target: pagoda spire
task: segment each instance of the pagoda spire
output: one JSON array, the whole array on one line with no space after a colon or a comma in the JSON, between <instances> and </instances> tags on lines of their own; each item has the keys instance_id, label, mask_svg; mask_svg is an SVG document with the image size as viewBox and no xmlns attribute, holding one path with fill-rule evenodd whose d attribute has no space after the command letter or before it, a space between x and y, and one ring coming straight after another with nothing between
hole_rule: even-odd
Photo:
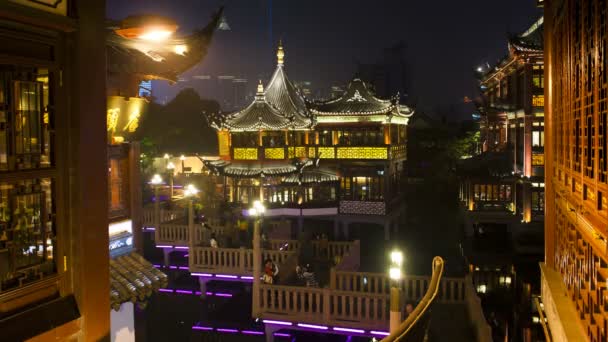
<instances>
[{"instance_id":1,"label":"pagoda spire","mask_svg":"<svg viewBox=\"0 0 608 342\"><path fill-rule=\"evenodd\" d=\"M257 87L257 95L263 95L264 89L264 87L262 83L262 79L261 81L260 79Z\"/></svg>"},{"instance_id":2,"label":"pagoda spire","mask_svg":"<svg viewBox=\"0 0 608 342\"><path fill-rule=\"evenodd\" d=\"M277 65L279 66L283 66L284 64L284 59L285 53L282 45L282 41L280 40L279 40L279 45L278 47L276 57L277 55Z\"/></svg>"}]
</instances>

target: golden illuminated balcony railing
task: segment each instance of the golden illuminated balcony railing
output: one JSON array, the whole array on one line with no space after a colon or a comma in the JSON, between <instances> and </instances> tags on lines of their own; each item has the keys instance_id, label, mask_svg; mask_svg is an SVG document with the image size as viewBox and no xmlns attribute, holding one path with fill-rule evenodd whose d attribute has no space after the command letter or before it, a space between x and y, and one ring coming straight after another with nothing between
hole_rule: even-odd
<instances>
[{"instance_id":1,"label":"golden illuminated balcony railing","mask_svg":"<svg viewBox=\"0 0 608 342\"><path fill-rule=\"evenodd\" d=\"M532 165L535 166L543 166L544 164L544 154L542 153L534 153L532 156Z\"/></svg>"},{"instance_id":2,"label":"golden illuminated balcony railing","mask_svg":"<svg viewBox=\"0 0 608 342\"><path fill-rule=\"evenodd\" d=\"M233 159L238 160L257 160L258 158L258 148L233 148Z\"/></svg>"},{"instance_id":3,"label":"golden illuminated balcony railing","mask_svg":"<svg viewBox=\"0 0 608 342\"><path fill-rule=\"evenodd\" d=\"M257 160L260 158L268 160L281 160L290 159L295 157L300 158L340 159L349 160L349 159L364 160L377 160L402 159L406 157L406 149L405 145L384 145L380 146L295 146L273 147L232 147L233 160Z\"/></svg>"},{"instance_id":4,"label":"golden illuminated balcony railing","mask_svg":"<svg viewBox=\"0 0 608 342\"><path fill-rule=\"evenodd\" d=\"M544 95L533 95L532 101L532 105L535 107L544 107Z\"/></svg>"},{"instance_id":5,"label":"golden illuminated balcony railing","mask_svg":"<svg viewBox=\"0 0 608 342\"><path fill-rule=\"evenodd\" d=\"M280 160L285 159L285 148L281 147L277 148L265 148L264 151L264 155L265 159L273 159Z\"/></svg>"}]
</instances>

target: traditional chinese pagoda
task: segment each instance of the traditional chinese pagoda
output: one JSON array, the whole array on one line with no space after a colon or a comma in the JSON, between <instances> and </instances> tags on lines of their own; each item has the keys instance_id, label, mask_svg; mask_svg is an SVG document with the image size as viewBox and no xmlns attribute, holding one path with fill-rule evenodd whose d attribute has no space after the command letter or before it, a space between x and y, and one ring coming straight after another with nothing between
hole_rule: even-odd
<instances>
[{"instance_id":1,"label":"traditional chinese pagoda","mask_svg":"<svg viewBox=\"0 0 608 342\"><path fill-rule=\"evenodd\" d=\"M278 65L265 88L260 80L254 101L244 109L228 115L221 122L213 123L218 132L220 161L206 163L210 168L223 177L224 195L227 202L246 205L259 198L272 208L268 215L285 216L332 216L341 218L335 221L337 231L339 221L345 224L345 232L349 222L360 221L381 223L388 231L391 221L387 219L398 199L406 157L406 125L413 112L411 108L400 104L398 94L390 99L378 99L361 79L353 79L340 97L327 101L319 102L307 99L289 79L285 71L285 52L280 44L277 53Z\"/></svg>"}]
</instances>

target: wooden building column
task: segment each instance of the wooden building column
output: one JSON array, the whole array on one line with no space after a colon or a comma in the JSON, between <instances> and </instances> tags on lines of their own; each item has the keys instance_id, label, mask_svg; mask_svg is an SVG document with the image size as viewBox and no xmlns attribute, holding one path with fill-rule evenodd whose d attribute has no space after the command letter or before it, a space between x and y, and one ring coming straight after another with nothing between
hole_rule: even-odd
<instances>
[{"instance_id":1,"label":"wooden building column","mask_svg":"<svg viewBox=\"0 0 608 342\"><path fill-rule=\"evenodd\" d=\"M142 217L143 206L141 186L140 159L140 155L141 151L139 142L133 142L129 144L128 160L129 174L129 184L130 216L132 223L132 231L135 249L141 254L143 255L143 249L144 245L143 240L143 221Z\"/></svg>"},{"instance_id":2,"label":"wooden building column","mask_svg":"<svg viewBox=\"0 0 608 342\"><path fill-rule=\"evenodd\" d=\"M524 133L523 140L524 143L523 148L523 159L524 157L523 164L524 169L523 172L524 176L531 177L532 173L532 126L534 118L532 115L525 115L524 120L524 125L523 129Z\"/></svg>"},{"instance_id":3,"label":"wooden building column","mask_svg":"<svg viewBox=\"0 0 608 342\"><path fill-rule=\"evenodd\" d=\"M532 217L532 202L531 197L532 187L530 182L526 182L522 184L522 198L523 204L522 202L523 211L522 216L523 214L522 220L526 223L530 222Z\"/></svg>"},{"instance_id":4,"label":"wooden building column","mask_svg":"<svg viewBox=\"0 0 608 342\"><path fill-rule=\"evenodd\" d=\"M69 178L70 223L72 230L70 247L74 257L65 263L65 268L73 272L73 287L82 321L82 341L97 341L110 340L110 305L108 211L108 175L106 115L106 81L107 77L105 31L100 28L106 27L105 16L105 0L90 0L84 5L76 6L79 28L68 37L74 43L69 50L69 68L64 75L64 83L70 94L70 125L65 138L59 136L57 140L68 139L70 165L59 173Z\"/></svg>"},{"instance_id":5,"label":"wooden building column","mask_svg":"<svg viewBox=\"0 0 608 342\"><path fill-rule=\"evenodd\" d=\"M383 125L384 133L384 142L386 145L390 145L391 143L390 128L390 124L385 124Z\"/></svg>"},{"instance_id":6,"label":"wooden building column","mask_svg":"<svg viewBox=\"0 0 608 342\"><path fill-rule=\"evenodd\" d=\"M554 152L553 139L554 134L553 107L553 70L554 66L553 55L553 15L545 16L544 27L544 49L549 52L545 54L544 63L544 80L545 84L544 91L545 104L544 109L545 114L544 118L545 126L545 143L544 147L545 157L545 215L545 264L550 268L555 269L554 257L555 251L555 217L556 213L555 204L555 197L553 181L554 174L553 169ZM545 10L549 13L555 10L553 0L545 0Z\"/></svg>"}]
</instances>

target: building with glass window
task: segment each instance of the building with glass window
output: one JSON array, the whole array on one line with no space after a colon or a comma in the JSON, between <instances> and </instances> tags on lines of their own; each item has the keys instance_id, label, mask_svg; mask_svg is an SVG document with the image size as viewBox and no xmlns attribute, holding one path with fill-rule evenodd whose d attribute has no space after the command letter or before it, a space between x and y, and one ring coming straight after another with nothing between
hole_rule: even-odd
<instances>
[{"instance_id":1,"label":"building with glass window","mask_svg":"<svg viewBox=\"0 0 608 342\"><path fill-rule=\"evenodd\" d=\"M260 81L254 101L244 109L228 115L214 125L218 132L220 160L206 163L210 168L223 179L224 196L227 202L247 205L258 198L270 206L269 215L288 216L316 216L339 217L339 221L347 226L352 221L372 222L384 225L388 235L399 198L406 157L406 125L413 112L409 107L400 104L397 96L387 100L376 98L361 79L353 79L340 96L328 101L317 102L307 99L289 80L285 71L283 46L279 46L277 68L265 88ZM336 220L336 232L340 229Z\"/></svg>"},{"instance_id":2,"label":"building with glass window","mask_svg":"<svg viewBox=\"0 0 608 342\"><path fill-rule=\"evenodd\" d=\"M98 340L108 338L110 330L109 295L108 221L106 171L105 92L106 69L104 24L105 2L97 0L85 1L61 0L49 1L12 0L0 2L0 339L5 341Z\"/></svg>"},{"instance_id":3,"label":"building with glass window","mask_svg":"<svg viewBox=\"0 0 608 342\"><path fill-rule=\"evenodd\" d=\"M546 134L546 177L545 262L541 264L542 280L542 298L552 341L604 341L608 339L608 308L606 304L606 282L608 278L607 240L608 212L608 82L608 57L606 53L608 46L608 3L603 0L545 0L546 36L545 60L546 72L546 116L545 120Z\"/></svg>"},{"instance_id":4,"label":"building with glass window","mask_svg":"<svg viewBox=\"0 0 608 342\"><path fill-rule=\"evenodd\" d=\"M482 101L478 105L481 116L480 122L482 154L464 162L460 196L463 205L466 209L467 231L470 236L486 224L486 231L491 224L516 235L526 231L537 222L536 226L541 230L544 213L544 110L543 25L542 17L526 31L509 39L509 55L494 67L480 67L480 85L482 92Z\"/></svg>"},{"instance_id":5,"label":"building with glass window","mask_svg":"<svg viewBox=\"0 0 608 342\"><path fill-rule=\"evenodd\" d=\"M495 66L481 66L477 71L480 77L481 100L477 104L480 115L480 135L481 153L463 161L460 166L460 197L466 235L465 252L476 287L481 296L485 296L484 310L499 312L505 310L500 323L503 334L506 328L508 336L520 340L526 340L541 333L533 320L536 309L531 310L533 297L540 292L536 263L542 259L543 250L544 194L545 189L544 172L544 96L543 21L542 17L524 32L510 37L508 41L509 54Z\"/></svg>"}]
</instances>

